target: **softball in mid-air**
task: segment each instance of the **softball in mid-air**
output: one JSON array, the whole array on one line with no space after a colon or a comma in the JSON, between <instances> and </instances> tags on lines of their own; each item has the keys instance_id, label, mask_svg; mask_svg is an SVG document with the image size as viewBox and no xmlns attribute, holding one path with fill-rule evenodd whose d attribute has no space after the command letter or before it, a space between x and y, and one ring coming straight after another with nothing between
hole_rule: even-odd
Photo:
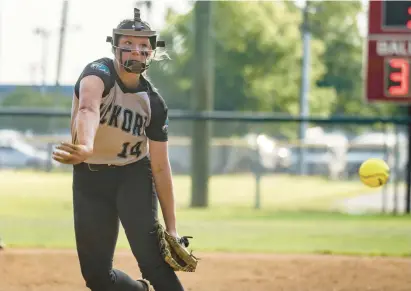
<instances>
[{"instance_id":1,"label":"softball in mid-air","mask_svg":"<svg viewBox=\"0 0 411 291\"><path fill-rule=\"evenodd\" d=\"M359 173L360 179L364 184L370 187L376 188L382 186L387 183L390 175L390 171L389 167L385 161L381 159L374 158L370 158L362 163L359 169Z\"/></svg>"}]
</instances>

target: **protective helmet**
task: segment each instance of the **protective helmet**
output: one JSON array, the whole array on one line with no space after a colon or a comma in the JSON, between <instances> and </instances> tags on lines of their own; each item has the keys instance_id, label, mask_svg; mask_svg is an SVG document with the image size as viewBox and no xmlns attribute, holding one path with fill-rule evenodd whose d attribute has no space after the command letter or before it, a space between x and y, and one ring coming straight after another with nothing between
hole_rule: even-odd
<instances>
[{"instance_id":1,"label":"protective helmet","mask_svg":"<svg viewBox=\"0 0 411 291\"><path fill-rule=\"evenodd\" d=\"M127 72L139 74L145 71L150 66L146 59L144 63L134 60L123 60L123 52L132 52L134 49L124 48L118 47L118 43L120 36L129 36L144 37L148 37L154 54L156 49L160 47L165 47L165 42L157 40L158 35L156 31L152 31L148 23L142 21L140 15L140 11L138 8L134 8L134 20L125 20L120 23L117 28L113 29L112 36L107 36L106 41L112 44L113 52L114 54L117 48L120 50L120 59L118 60Z\"/></svg>"}]
</instances>

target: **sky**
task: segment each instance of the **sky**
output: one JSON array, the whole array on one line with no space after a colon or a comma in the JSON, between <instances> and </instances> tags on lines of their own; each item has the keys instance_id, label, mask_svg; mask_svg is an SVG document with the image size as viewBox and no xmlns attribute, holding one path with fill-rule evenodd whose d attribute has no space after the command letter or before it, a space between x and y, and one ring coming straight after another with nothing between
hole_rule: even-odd
<instances>
[{"instance_id":1,"label":"sky","mask_svg":"<svg viewBox=\"0 0 411 291\"><path fill-rule=\"evenodd\" d=\"M56 79L58 49L59 43L59 30L62 12L63 0L0 0L0 84L42 84L41 64L46 63L46 76L45 80L47 84L54 84ZM69 0L67 25L67 29L60 82L64 85L70 85L74 83L86 64L96 59L104 57L111 57L110 44L105 42L107 36L111 35L113 29L123 18L132 18L136 0L113 0L109 1L93 0ZM190 7L186 0L156 0L153 4L153 15L146 16L142 8L142 20L148 20L154 29L159 30L164 26L164 19L166 8L171 7L178 12L186 12ZM33 32L37 28L49 31L48 41ZM43 63L43 43L47 43L45 53L47 57Z\"/></svg>"},{"instance_id":2,"label":"sky","mask_svg":"<svg viewBox=\"0 0 411 291\"><path fill-rule=\"evenodd\" d=\"M55 83L56 79L59 33L63 3L63 0L0 0L0 84L10 84L25 85L30 84L41 85L43 81L41 65L45 63L45 83L51 85ZM109 1L95 0L69 0L67 28L60 81L64 85L72 85L86 64L96 59L112 56L109 43L105 42L107 36L111 34L113 28L124 18L132 18L136 0L113 0ZM152 15L146 16L142 8L142 18L147 21L157 30L161 30L164 25L164 18L167 7L172 7L176 12L185 13L190 9L189 0L157 0L153 2ZM33 32L38 28L49 32L48 41ZM48 56L43 61L42 55ZM297 0L298 3L305 0Z\"/></svg>"}]
</instances>

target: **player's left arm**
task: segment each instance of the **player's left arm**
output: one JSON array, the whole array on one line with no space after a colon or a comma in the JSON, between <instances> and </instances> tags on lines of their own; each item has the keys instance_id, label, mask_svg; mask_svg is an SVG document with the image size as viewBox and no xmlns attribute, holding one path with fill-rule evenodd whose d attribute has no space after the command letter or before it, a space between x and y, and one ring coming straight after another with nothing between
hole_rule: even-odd
<instances>
[{"instance_id":1,"label":"player's left arm","mask_svg":"<svg viewBox=\"0 0 411 291\"><path fill-rule=\"evenodd\" d=\"M169 160L168 149L168 109L164 102L160 96L153 96L151 109L152 111L150 123L146 130L146 134L149 140L149 148L153 177L164 219L166 230L172 235L177 236L176 223L176 215L175 198L173 190L172 172Z\"/></svg>"}]
</instances>

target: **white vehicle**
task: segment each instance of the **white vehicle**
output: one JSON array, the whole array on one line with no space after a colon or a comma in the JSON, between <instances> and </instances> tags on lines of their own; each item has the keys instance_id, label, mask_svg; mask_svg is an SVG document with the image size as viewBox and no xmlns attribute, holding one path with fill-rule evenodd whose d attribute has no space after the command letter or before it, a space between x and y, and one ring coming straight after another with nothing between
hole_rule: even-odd
<instances>
[{"instance_id":1,"label":"white vehicle","mask_svg":"<svg viewBox=\"0 0 411 291\"><path fill-rule=\"evenodd\" d=\"M250 133L244 136L245 145L236 147L236 146L231 147L225 167L223 172L226 173L240 171L254 171L271 172L285 170L291 165L291 151L286 147L282 145L276 140L268 135L261 134Z\"/></svg>"},{"instance_id":2,"label":"white vehicle","mask_svg":"<svg viewBox=\"0 0 411 291\"><path fill-rule=\"evenodd\" d=\"M344 174L345 164L345 157L348 146L348 140L344 134L338 133L325 133L321 130L310 131L313 134L307 134L307 137L301 145L294 147L293 154L292 168L293 172L297 174L299 173L300 157L300 150L303 149L303 154L305 167L308 175L323 175L333 179L338 179Z\"/></svg>"},{"instance_id":3,"label":"white vehicle","mask_svg":"<svg viewBox=\"0 0 411 291\"><path fill-rule=\"evenodd\" d=\"M0 130L0 168L24 168L28 167L33 168L41 168L45 169L51 162L53 166L57 166L55 161L51 160L47 152L39 150L25 141L24 136L20 133L16 131L10 130Z\"/></svg>"}]
</instances>

